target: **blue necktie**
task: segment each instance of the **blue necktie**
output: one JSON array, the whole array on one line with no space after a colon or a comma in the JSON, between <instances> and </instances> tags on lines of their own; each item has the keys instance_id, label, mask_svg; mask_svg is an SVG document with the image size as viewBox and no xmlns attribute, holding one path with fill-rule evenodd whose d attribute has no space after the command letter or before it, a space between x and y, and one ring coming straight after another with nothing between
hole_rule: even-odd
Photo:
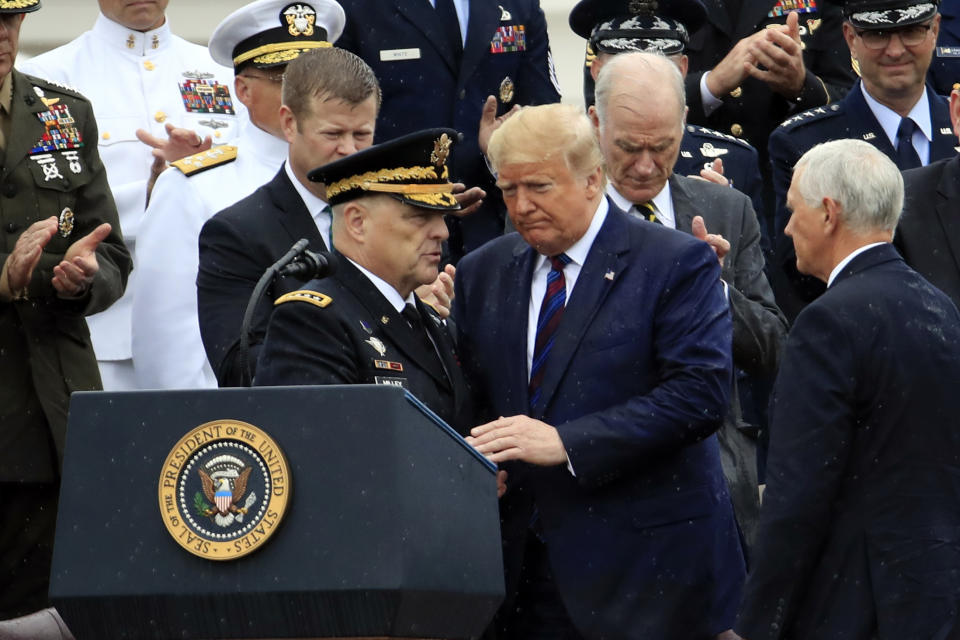
<instances>
[{"instance_id":1,"label":"blue necktie","mask_svg":"<svg viewBox=\"0 0 960 640\"><path fill-rule=\"evenodd\" d=\"M897 135L896 164L901 171L922 166L921 161L912 143L913 134L917 127L913 120L909 118L902 118L898 130Z\"/></svg>"},{"instance_id":2,"label":"blue necktie","mask_svg":"<svg viewBox=\"0 0 960 640\"><path fill-rule=\"evenodd\" d=\"M566 285L563 270L565 265L572 260L564 254L549 257L552 267L547 277L547 284L538 319L534 351L531 366L529 384L529 403L531 407L536 405L540 396L540 386L546 370L545 365L565 308L566 296Z\"/></svg>"}]
</instances>

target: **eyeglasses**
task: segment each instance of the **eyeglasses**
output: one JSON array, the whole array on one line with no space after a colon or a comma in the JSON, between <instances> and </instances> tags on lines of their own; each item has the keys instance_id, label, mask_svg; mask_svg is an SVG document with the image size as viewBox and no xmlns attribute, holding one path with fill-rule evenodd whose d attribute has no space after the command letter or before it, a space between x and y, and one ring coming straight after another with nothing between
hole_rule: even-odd
<instances>
[{"instance_id":1,"label":"eyeglasses","mask_svg":"<svg viewBox=\"0 0 960 640\"><path fill-rule=\"evenodd\" d=\"M264 80L269 82L276 83L282 83L283 79L283 74L276 75L272 75L268 74L262 75L257 74L243 73L241 77Z\"/></svg>"},{"instance_id":2,"label":"eyeglasses","mask_svg":"<svg viewBox=\"0 0 960 640\"><path fill-rule=\"evenodd\" d=\"M893 35L898 35L904 47L916 46L924 42L933 25L929 23L911 25L900 28L889 30L855 30L856 35L860 37L866 47L872 50L882 50L888 46Z\"/></svg>"}]
</instances>

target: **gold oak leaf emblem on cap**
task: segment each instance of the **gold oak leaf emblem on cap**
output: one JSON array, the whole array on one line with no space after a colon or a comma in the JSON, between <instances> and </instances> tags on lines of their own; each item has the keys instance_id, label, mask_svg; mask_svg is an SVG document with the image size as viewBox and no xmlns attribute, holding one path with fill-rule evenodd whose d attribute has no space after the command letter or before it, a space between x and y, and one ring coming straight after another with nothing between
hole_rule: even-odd
<instances>
[{"instance_id":1,"label":"gold oak leaf emblem on cap","mask_svg":"<svg viewBox=\"0 0 960 640\"><path fill-rule=\"evenodd\" d=\"M449 154L449 150L453 140L444 132L435 142L433 151L431 154L430 160L438 170L442 169Z\"/></svg>"}]
</instances>

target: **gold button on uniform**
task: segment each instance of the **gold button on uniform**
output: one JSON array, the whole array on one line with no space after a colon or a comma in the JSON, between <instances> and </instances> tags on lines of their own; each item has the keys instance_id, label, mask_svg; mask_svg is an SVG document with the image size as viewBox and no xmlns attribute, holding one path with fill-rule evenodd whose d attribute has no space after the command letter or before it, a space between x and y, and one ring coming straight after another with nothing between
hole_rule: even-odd
<instances>
[{"instance_id":1,"label":"gold button on uniform","mask_svg":"<svg viewBox=\"0 0 960 640\"><path fill-rule=\"evenodd\" d=\"M221 132L219 131L215 131L214 133L214 137L219 138L222 136Z\"/></svg>"},{"instance_id":2,"label":"gold button on uniform","mask_svg":"<svg viewBox=\"0 0 960 640\"><path fill-rule=\"evenodd\" d=\"M146 70L151 71L155 69L155 66L151 61L147 60L149 61L144 61L143 65Z\"/></svg>"},{"instance_id":3,"label":"gold button on uniform","mask_svg":"<svg viewBox=\"0 0 960 640\"><path fill-rule=\"evenodd\" d=\"M732 91L731 91L729 95L734 98L739 98L742 94L742 88L738 86Z\"/></svg>"},{"instance_id":4,"label":"gold button on uniform","mask_svg":"<svg viewBox=\"0 0 960 640\"><path fill-rule=\"evenodd\" d=\"M159 111L155 113L154 117L155 121L159 123L163 123L167 118L167 116L163 111Z\"/></svg>"},{"instance_id":5,"label":"gold button on uniform","mask_svg":"<svg viewBox=\"0 0 960 640\"><path fill-rule=\"evenodd\" d=\"M731 126L731 132L733 135L738 137L742 135L743 131L743 129L741 125L736 123Z\"/></svg>"},{"instance_id":6,"label":"gold button on uniform","mask_svg":"<svg viewBox=\"0 0 960 640\"><path fill-rule=\"evenodd\" d=\"M107 140L111 139L109 138L111 137L109 132L103 132L102 135L102 139Z\"/></svg>"}]
</instances>

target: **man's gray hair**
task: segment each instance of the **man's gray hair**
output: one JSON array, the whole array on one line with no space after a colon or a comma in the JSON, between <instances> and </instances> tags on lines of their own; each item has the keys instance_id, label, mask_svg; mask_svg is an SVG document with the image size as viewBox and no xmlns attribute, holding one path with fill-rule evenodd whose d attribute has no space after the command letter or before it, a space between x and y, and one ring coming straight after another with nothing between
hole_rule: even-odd
<instances>
[{"instance_id":1,"label":"man's gray hair","mask_svg":"<svg viewBox=\"0 0 960 640\"><path fill-rule=\"evenodd\" d=\"M665 83L669 83L676 95L679 112L679 122L683 122L685 115L685 92L683 76L673 61L660 53L638 52L616 54L601 68L595 89L597 115L601 128L605 124L608 105L614 91L629 91L631 95L641 97L647 93L646 87L661 86Z\"/></svg>"},{"instance_id":2,"label":"man's gray hair","mask_svg":"<svg viewBox=\"0 0 960 640\"><path fill-rule=\"evenodd\" d=\"M903 205L904 192L903 179L897 166L883 153L865 141L853 139L842 139L819 144L807 151L796 164L794 170L794 183L798 194L809 207L821 207L824 198L830 197L842 206L844 224L855 233L862 234L880 231L892 231L896 228Z\"/></svg>"}]
</instances>

